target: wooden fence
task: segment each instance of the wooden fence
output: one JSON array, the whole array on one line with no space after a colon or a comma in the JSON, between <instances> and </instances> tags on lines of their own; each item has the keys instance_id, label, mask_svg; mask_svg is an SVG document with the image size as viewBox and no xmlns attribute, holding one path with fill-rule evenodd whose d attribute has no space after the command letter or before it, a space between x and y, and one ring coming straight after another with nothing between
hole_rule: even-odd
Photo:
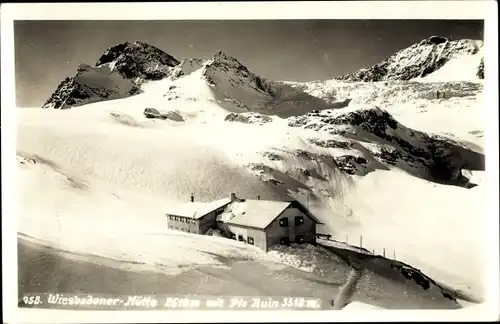
<instances>
[{"instance_id":1,"label":"wooden fence","mask_svg":"<svg viewBox=\"0 0 500 324\"><path fill-rule=\"evenodd\" d=\"M339 245L345 245L345 247L352 249L359 252L364 253L375 255L380 255L386 258L390 258L396 261L396 253L395 249L392 249L392 255L389 255L391 250L384 248L381 249L381 254L376 254L377 250L373 248L371 249L363 247L363 238L361 235L359 238L359 245L349 243L349 238L346 234L345 241L341 241L332 239L332 235L328 234L324 234L318 233L316 235L318 239L327 240L325 241L333 242Z\"/></svg>"}]
</instances>

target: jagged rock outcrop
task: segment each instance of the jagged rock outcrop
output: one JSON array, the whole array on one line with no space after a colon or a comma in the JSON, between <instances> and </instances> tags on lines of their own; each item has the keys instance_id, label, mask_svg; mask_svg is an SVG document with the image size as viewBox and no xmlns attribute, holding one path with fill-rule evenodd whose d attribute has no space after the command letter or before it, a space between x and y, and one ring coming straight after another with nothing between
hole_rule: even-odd
<instances>
[{"instance_id":1,"label":"jagged rock outcrop","mask_svg":"<svg viewBox=\"0 0 500 324\"><path fill-rule=\"evenodd\" d=\"M236 59L220 51L215 54L213 58L207 61L203 64L202 77L211 88L217 100L223 108L231 112L238 113L253 112L265 115L275 115L282 118L304 114L313 109L325 109L329 107L333 107L335 103L309 95L300 89L296 89L286 83L267 79L256 75Z\"/></svg>"},{"instance_id":2,"label":"jagged rock outcrop","mask_svg":"<svg viewBox=\"0 0 500 324\"><path fill-rule=\"evenodd\" d=\"M336 78L338 80L354 82L396 81L405 81L420 77L424 77L439 69L451 59L454 57L462 55L475 55L482 47L484 42L480 41L466 39L454 41L443 37L433 36L422 41L407 48L401 50L381 62L370 67L367 67L353 73L348 73Z\"/></svg>"},{"instance_id":3,"label":"jagged rock outcrop","mask_svg":"<svg viewBox=\"0 0 500 324\"><path fill-rule=\"evenodd\" d=\"M478 67L478 69L477 74L476 74L479 79L484 79L484 58L482 58Z\"/></svg>"},{"instance_id":4,"label":"jagged rock outcrop","mask_svg":"<svg viewBox=\"0 0 500 324\"><path fill-rule=\"evenodd\" d=\"M272 118L271 117L258 114L254 113L231 113L226 116L224 120L230 122L238 122L250 124L262 124L260 125L267 123L272 122Z\"/></svg>"},{"instance_id":5,"label":"jagged rock outcrop","mask_svg":"<svg viewBox=\"0 0 500 324\"><path fill-rule=\"evenodd\" d=\"M125 78L137 80L160 80L170 75L170 69L181 63L172 56L153 46L143 42L138 41L133 43L128 42L116 45L107 49L105 53L97 60L96 66L108 65L112 71L116 71Z\"/></svg>"},{"instance_id":6,"label":"jagged rock outcrop","mask_svg":"<svg viewBox=\"0 0 500 324\"><path fill-rule=\"evenodd\" d=\"M44 104L43 108L65 109L85 104L107 100L118 99L134 95L140 92L140 88L130 80L124 79L119 75L110 71L108 67L92 67L82 63L77 70L77 74L73 77L67 77L61 82L56 90Z\"/></svg>"},{"instance_id":7,"label":"jagged rock outcrop","mask_svg":"<svg viewBox=\"0 0 500 324\"><path fill-rule=\"evenodd\" d=\"M192 58L188 59L183 60L171 70L171 75L172 79L177 79L181 77L186 76L197 70L202 67L204 61L200 59L196 58Z\"/></svg>"},{"instance_id":8,"label":"jagged rock outcrop","mask_svg":"<svg viewBox=\"0 0 500 324\"><path fill-rule=\"evenodd\" d=\"M341 150L338 156L332 151L334 157L341 170L349 174L366 174L366 167L380 168L382 165L399 167L416 176L445 183L458 185L464 181L461 170L465 165L472 170L484 170L484 155L469 149L450 139L435 135L431 135L412 129L400 124L385 110L375 107L364 107L345 111L326 110L320 113L310 113L303 116L289 118L289 127L300 127L328 133L334 136L340 136L358 143L354 145L347 145L346 141L310 139L311 144L326 148L344 150L348 148L365 156L363 161L354 156L347 156ZM362 141L372 143L367 147L359 146Z\"/></svg>"},{"instance_id":9,"label":"jagged rock outcrop","mask_svg":"<svg viewBox=\"0 0 500 324\"><path fill-rule=\"evenodd\" d=\"M169 111L164 112L159 110L155 108L146 108L144 111L144 116L149 119L152 119L171 120L180 122L184 121L183 117L179 114L177 112Z\"/></svg>"},{"instance_id":10,"label":"jagged rock outcrop","mask_svg":"<svg viewBox=\"0 0 500 324\"><path fill-rule=\"evenodd\" d=\"M276 95L275 90L272 83L265 79L249 71L247 67L242 64L235 58L219 50L214 56L205 66L203 73L203 75L206 79L208 83L214 86L221 85L222 82L226 82L233 87L248 87L257 91L261 92L266 95L272 96Z\"/></svg>"},{"instance_id":11,"label":"jagged rock outcrop","mask_svg":"<svg viewBox=\"0 0 500 324\"><path fill-rule=\"evenodd\" d=\"M81 64L78 68L75 76L66 78L61 82L56 90L42 107L49 108L64 109L95 102L123 98L140 93L140 84L147 80L159 80L169 76L171 71L179 62L170 55L153 46L140 41L132 43L125 43L116 45L107 49L105 53L101 56L94 67L87 64Z\"/></svg>"}]
</instances>

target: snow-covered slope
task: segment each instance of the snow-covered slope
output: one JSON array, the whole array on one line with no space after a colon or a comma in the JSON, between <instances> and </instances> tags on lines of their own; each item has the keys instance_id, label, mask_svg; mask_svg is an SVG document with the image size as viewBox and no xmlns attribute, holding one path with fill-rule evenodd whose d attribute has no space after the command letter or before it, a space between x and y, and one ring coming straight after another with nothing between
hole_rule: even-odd
<instances>
[{"instance_id":1,"label":"snow-covered slope","mask_svg":"<svg viewBox=\"0 0 500 324\"><path fill-rule=\"evenodd\" d=\"M133 79L132 84L140 86L140 93L121 99L96 102L63 111L51 109L24 109L19 112L17 147L21 218L20 233L55 245L128 261L137 259L147 264L168 263L182 268L214 262L204 251L227 257L262 258L235 242L229 244L225 253L223 238L208 238L166 230L164 213L189 200L192 192L198 202L223 198L233 191L239 198L286 199L293 197L309 207L326 225L317 231L339 237L363 235L368 248L394 248L404 261L411 262L453 285L468 286L477 294L481 292L477 278L483 261L475 251L478 245L470 244L465 257L460 241L463 235L469 235L466 241L479 244L481 222L470 217L471 209L480 208L481 172L484 167L480 141L468 144L470 132L484 130L479 119L469 118L482 110L482 86L475 83L447 83L440 85L431 82L345 83L336 80L302 84L270 81L255 75L234 58L219 52L210 61L186 60L174 66L166 64L169 75L159 80ZM172 248L156 254L142 234L158 231L168 237L154 243ZM97 224L103 228L99 237L110 244L97 245L86 239ZM123 61L108 53L99 69L106 67L119 74L113 65ZM448 91L445 98L433 98L435 89ZM186 258L178 254L183 245L187 246ZM127 233L135 239L125 244ZM422 123L434 119L434 127ZM437 245L442 249L432 256ZM456 125L448 123L452 115ZM424 108L426 117L419 117ZM61 226L69 228L66 235Z\"/></svg>"},{"instance_id":2,"label":"snow-covered slope","mask_svg":"<svg viewBox=\"0 0 500 324\"><path fill-rule=\"evenodd\" d=\"M130 96L141 91L131 80L125 79L118 74L112 72L108 66L96 67L92 67L82 63L78 68L77 73L74 77L70 78L69 77L62 81L56 90L46 102L42 108L64 109L89 103L122 98Z\"/></svg>"},{"instance_id":3,"label":"snow-covered slope","mask_svg":"<svg viewBox=\"0 0 500 324\"><path fill-rule=\"evenodd\" d=\"M473 81L477 82L484 79L484 48L481 46L478 52L472 55L457 55L453 57L439 69L421 78L416 78L415 81L426 82L461 81Z\"/></svg>"},{"instance_id":4,"label":"snow-covered slope","mask_svg":"<svg viewBox=\"0 0 500 324\"><path fill-rule=\"evenodd\" d=\"M290 116L303 114L313 109L321 109L334 108L335 106L333 102L312 96L299 89L294 88L286 84L266 79L256 75L250 71L236 59L222 52L215 53L214 58L205 62L202 73L204 78L213 90L216 99L226 110L234 112L255 112L267 115L274 115L285 118Z\"/></svg>"},{"instance_id":5,"label":"snow-covered slope","mask_svg":"<svg viewBox=\"0 0 500 324\"><path fill-rule=\"evenodd\" d=\"M418 177L450 183L459 184L463 181L467 182L460 173L461 168L466 168L470 170L484 170L484 156L448 139L429 135L406 127L398 123L388 112L376 107L353 107L340 110L327 110L322 113L314 112L298 117L290 118L289 127L303 127L321 133L325 132L331 135L331 139L326 141L314 138L308 139L314 144L324 148L329 149L328 154L335 157L339 166L351 174L359 174L364 175L376 169L386 168L390 165L394 165Z\"/></svg>"},{"instance_id":6,"label":"snow-covered slope","mask_svg":"<svg viewBox=\"0 0 500 324\"><path fill-rule=\"evenodd\" d=\"M432 36L407 48L401 50L379 63L371 67L367 67L353 73L348 73L336 78L337 80L360 82L387 81L405 81L420 77L424 77L444 67L450 60L454 60L460 57L475 56L483 48L483 42L478 40L463 39L455 41L442 37L436 36ZM467 80L476 75L479 64L479 60L474 67L475 71L466 76Z\"/></svg>"},{"instance_id":7,"label":"snow-covered slope","mask_svg":"<svg viewBox=\"0 0 500 324\"><path fill-rule=\"evenodd\" d=\"M173 68L171 72L172 76L172 80L180 77L186 76L195 71L201 68L204 63L204 61L200 59L194 58L190 58L192 59L185 59L181 61L178 65Z\"/></svg>"}]
</instances>

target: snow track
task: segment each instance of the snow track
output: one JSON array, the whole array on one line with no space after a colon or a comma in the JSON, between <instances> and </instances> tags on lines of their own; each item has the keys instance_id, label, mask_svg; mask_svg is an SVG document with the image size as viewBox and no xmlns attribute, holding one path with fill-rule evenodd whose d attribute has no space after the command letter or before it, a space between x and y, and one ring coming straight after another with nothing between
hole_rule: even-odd
<instances>
[{"instance_id":1,"label":"snow track","mask_svg":"<svg viewBox=\"0 0 500 324\"><path fill-rule=\"evenodd\" d=\"M340 310L349 304L351 300L350 300L356 288L358 282L362 275L362 270L360 269L353 268L350 273L348 278L346 282L340 289L337 295L334 299L333 304L333 310Z\"/></svg>"}]
</instances>

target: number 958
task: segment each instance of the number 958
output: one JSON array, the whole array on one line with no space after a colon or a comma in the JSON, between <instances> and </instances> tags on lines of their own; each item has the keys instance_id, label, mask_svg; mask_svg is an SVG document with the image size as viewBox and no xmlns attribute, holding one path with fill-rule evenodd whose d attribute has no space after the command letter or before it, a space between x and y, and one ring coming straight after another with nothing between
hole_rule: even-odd
<instances>
[{"instance_id":1,"label":"number 958","mask_svg":"<svg viewBox=\"0 0 500 324\"><path fill-rule=\"evenodd\" d=\"M40 296L24 296L23 298L23 302L28 305L38 305L40 302Z\"/></svg>"}]
</instances>

